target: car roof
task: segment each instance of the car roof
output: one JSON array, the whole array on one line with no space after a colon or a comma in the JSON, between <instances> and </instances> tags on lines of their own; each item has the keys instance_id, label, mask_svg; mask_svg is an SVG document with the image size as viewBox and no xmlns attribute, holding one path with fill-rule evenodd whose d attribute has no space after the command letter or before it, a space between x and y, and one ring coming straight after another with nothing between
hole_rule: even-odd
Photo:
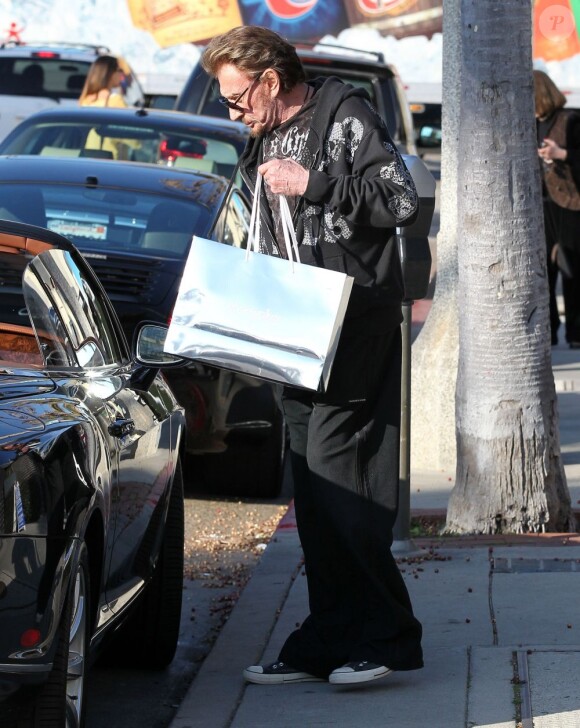
<instances>
[{"instance_id":1,"label":"car roof","mask_svg":"<svg viewBox=\"0 0 580 728\"><path fill-rule=\"evenodd\" d=\"M337 45L319 43L315 44L305 43L296 43L297 52L303 65L336 65L340 67L345 66L353 70L365 70L371 72L376 72L378 67L389 74L394 75L393 68L386 62L382 52L368 51Z\"/></svg>"},{"instance_id":2,"label":"car roof","mask_svg":"<svg viewBox=\"0 0 580 728\"><path fill-rule=\"evenodd\" d=\"M38 183L86 185L88 187L115 187L123 189L167 194L184 199L191 198L193 190L198 191L202 182L205 197L223 196L229 182L219 176L191 170L136 162L127 162L117 164L108 160L89 158L69 158L11 155L0 157L0 184Z\"/></svg>"},{"instance_id":3,"label":"car roof","mask_svg":"<svg viewBox=\"0 0 580 728\"><path fill-rule=\"evenodd\" d=\"M22 57L27 57L42 52L52 52L57 53L69 59L86 60L90 62L100 55L110 53L110 49L105 46L79 43L34 41L26 42L18 42L11 41L0 44L0 54L5 56Z\"/></svg>"},{"instance_id":4,"label":"car roof","mask_svg":"<svg viewBox=\"0 0 580 728\"><path fill-rule=\"evenodd\" d=\"M86 122L94 119L101 123L114 123L123 126L148 127L156 125L170 129L191 131L202 130L209 130L217 134L223 133L224 137L236 137L240 142L245 143L250 133L249 128L240 122L179 111L141 108L133 109L78 106L74 107L52 108L41 110L27 117L20 126L24 125L29 126L33 124L67 122L75 121Z\"/></svg>"}]
</instances>

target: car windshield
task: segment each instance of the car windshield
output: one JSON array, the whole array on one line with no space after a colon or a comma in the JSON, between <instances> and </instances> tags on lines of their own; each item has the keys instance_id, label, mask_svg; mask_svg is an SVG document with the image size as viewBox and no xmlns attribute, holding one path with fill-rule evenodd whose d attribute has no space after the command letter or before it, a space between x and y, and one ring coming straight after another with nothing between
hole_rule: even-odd
<instances>
[{"instance_id":1,"label":"car windshield","mask_svg":"<svg viewBox=\"0 0 580 728\"><path fill-rule=\"evenodd\" d=\"M91 64L87 61L73 61L50 57L17 58L5 57L0 59L0 94L35 96L52 96L60 98L75 99L79 97L87 74Z\"/></svg>"},{"instance_id":2,"label":"car windshield","mask_svg":"<svg viewBox=\"0 0 580 728\"><path fill-rule=\"evenodd\" d=\"M100 186L95 188L65 184L0 184L0 218L15 220L48 228L68 238L82 250L144 254L167 258L184 257L194 232L203 235L210 223L211 209L208 205L203 181L198 181L187 198L179 198L162 194Z\"/></svg>"},{"instance_id":3,"label":"car windshield","mask_svg":"<svg viewBox=\"0 0 580 728\"><path fill-rule=\"evenodd\" d=\"M185 128L175 132L153 126L136 126L129 123L85 123L60 121L25 125L0 146L0 154L25 154L60 157L67 156L95 157L153 163L217 174L230 177L236 165L239 154L235 144L211 137L211 133L189 131Z\"/></svg>"},{"instance_id":4,"label":"car windshield","mask_svg":"<svg viewBox=\"0 0 580 728\"><path fill-rule=\"evenodd\" d=\"M12 235L0 235L0 368L23 367L102 366L121 359L120 350L116 348L117 333L112 326L110 317L101 300L96 297L84 273L69 251L52 249L52 245L43 241Z\"/></svg>"}]
</instances>

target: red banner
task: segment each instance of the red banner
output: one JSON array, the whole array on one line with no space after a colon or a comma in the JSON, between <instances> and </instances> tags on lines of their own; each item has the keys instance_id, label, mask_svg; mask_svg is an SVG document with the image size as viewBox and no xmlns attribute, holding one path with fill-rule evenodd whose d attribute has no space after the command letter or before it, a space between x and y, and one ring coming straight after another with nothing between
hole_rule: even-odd
<instances>
[{"instance_id":1,"label":"red banner","mask_svg":"<svg viewBox=\"0 0 580 728\"><path fill-rule=\"evenodd\" d=\"M442 32L442 19L443 13L442 0L343 0L351 27L370 27L375 28L384 35L391 35L398 38L414 35L425 35L429 37L438 32Z\"/></svg>"}]
</instances>

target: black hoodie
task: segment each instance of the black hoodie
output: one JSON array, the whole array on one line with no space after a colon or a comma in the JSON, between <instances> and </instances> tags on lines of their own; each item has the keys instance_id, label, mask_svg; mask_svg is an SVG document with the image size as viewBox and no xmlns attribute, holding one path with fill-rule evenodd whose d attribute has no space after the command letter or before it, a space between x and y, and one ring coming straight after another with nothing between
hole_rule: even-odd
<instances>
[{"instance_id":1,"label":"black hoodie","mask_svg":"<svg viewBox=\"0 0 580 728\"><path fill-rule=\"evenodd\" d=\"M316 92L314 99L315 107L309 132L299 163L310 170L308 186L294 213L294 221L300 249L300 259L304 263L342 272L355 278L342 336L353 326L357 332L382 333L400 323L403 294L402 276L395 235L395 227L411 224L417 216L418 198L412 179L391 139L384 122L372 106L365 92L332 77L310 81ZM241 158L242 173L250 189L254 188L257 168L263 159L261 138L251 138ZM261 248L275 254L277 246L272 233L272 219L265 197L261 200L262 233Z\"/></svg>"}]
</instances>

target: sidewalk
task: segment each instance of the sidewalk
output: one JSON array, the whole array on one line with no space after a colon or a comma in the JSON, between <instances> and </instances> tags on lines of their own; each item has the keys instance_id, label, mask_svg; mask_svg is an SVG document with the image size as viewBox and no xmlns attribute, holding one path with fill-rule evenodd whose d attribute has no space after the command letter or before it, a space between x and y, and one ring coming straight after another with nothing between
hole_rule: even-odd
<instances>
[{"instance_id":1,"label":"sidewalk","mask_svg":"<svg viewBox=\"0 0 580 728\"><path fill-rule=\"evenodd\" d=\"M340 688L323 682L280 686L245 685L240 674L246 665L274 661L285 638L307 614L307 594L293 512L290 508L175 716L170 728L312 728L316 726L382 728L516 728L517 713L521 728L580 728L580 535L563 534L511 537L471 537L409 541L409 551L397 556L418 617L424 626L424 670L396 674L358 688ZM562 452L574 509L580 510L580 353L559 346L552 349L559 403ZM411 473L411 513L444 512L455 474L435 471Z\"/></svg>"}]
</instances>

